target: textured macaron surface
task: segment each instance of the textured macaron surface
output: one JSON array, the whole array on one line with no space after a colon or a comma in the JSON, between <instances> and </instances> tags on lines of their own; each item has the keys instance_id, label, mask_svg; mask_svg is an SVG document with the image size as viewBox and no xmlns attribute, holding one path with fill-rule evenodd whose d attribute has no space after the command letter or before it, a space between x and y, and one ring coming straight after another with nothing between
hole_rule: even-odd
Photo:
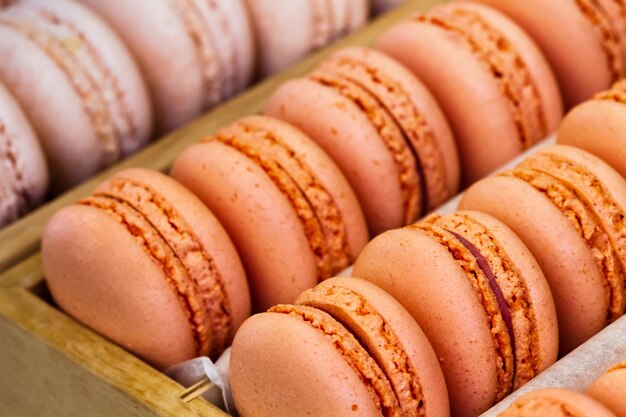
<instances>
[{"instance_id":1,"label":"textured macaron surface","mask_svg":"<svg viewBox=\"0 0 626 417\"><path fill-rule=\"evenodd\" d=\"M514 401L505 411L499 414L499 417L541 417L545 416L564 417L615 417L615 415L601 404L586 395L573 390L557 388L545 388L534 391L528 393Z\"/></svg>"},{"instance_id":2,"label":"textured macaron surface","mask_svg":"<svg viewBox=\"0 0 626 417\"><path fill-rule=\"evenodd\" d=\"M502 174L522 180L544 195L555 206L563 213L585 241L590 249L597 267L605 279L605 291L608 307L607 322L613 321L624 313L625 304L624 289L624 268L626 264L626 212L622 202L614 197L614 193L589 167L570 157L566 153L550 150L533 155L516 168Z\"/></svg>"},{"instance_id":3,"label":"textured macaron surface","mask_svg":"<svg viewBox=\"0 0 626 417\"><path fill-rule=\"evenodd\" d=\"M603 404L619 417L626 416L626 399L623 394L626 383L626 361L611 367L601 376L593 382L586 392L590 396Z\"/></svg>"},{"instance_id":4,"label":"textured macaron surface","mask_svg":"<svg viewBox=\"0 0 626 417\"><path fill-rule=\"evenodd\" d=\"M281 304L249 319L235 338L231 360L231 377L234 397L239 411L244 417L286 416L296 408L301 415L347 415L354 414L370 416L449 416L445 386L434 352L412 318L392 297L370 283L354 278L332 278L300 295L294 304ZM308 380L321 372L331 374L334 380L345 383L346 389L357 384L340 399L335 398L336 392L331 387L335 382L319 384L311 394L311 388L298 380L288 381L295 376ZM309 363L304 369L292 369L289 364L282 368L282 375L268 375L268 387L259 387L249 378L262 372L271 372L272 366L292 363L291 353L298 356L297 363ZM328 397L328 403L312 402L308 397ZM300 332L287 339L295 328L300 328ZM269 332L263 331L268 325L273 329ZM282 329L285 337L278 337ZM294 351L292 345L301 347ZM275 349L266 349L273 344Z\"/></svg>"},{"instance_id":5,"label":"textured macaron surface","mask_svg":"<svg viewBox=\"0 0 626 417\"><path fill-rule=\"evenodd\" d=\"M496 397L497 402L540 372L540 353L536 319L526 285L521 272L507 254L504 248L483 224L460 212L453 215L442 217L436 214L429 216L421 222L407 227L425 233L437 241L448 250L466 274L468 282L474 290L484 308L497 354L497 371L498 389Z\"/></svg>"}]
</instances>

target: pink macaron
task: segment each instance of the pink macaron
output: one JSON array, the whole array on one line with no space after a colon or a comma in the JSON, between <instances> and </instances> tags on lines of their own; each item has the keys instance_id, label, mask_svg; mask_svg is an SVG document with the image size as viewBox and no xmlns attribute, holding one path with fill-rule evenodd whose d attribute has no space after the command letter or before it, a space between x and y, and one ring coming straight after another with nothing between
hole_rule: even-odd
<instances>
[{"instance_id":1,"label":"pink macaron","mask_svg":"<svg viewBox=\"0 0 626 417\"><path fill-rule=\"evenodd\" d=\"M14 0L0 11L0 77L19 101L38 134L47 157L51 174L51 186L53 193L58 193L76 184L123 157L137 150L150 139L152 120L151 106L145 83L135 62L124 45L107 24L87 8L71 0L48 1L44 0Z\"/></svg>"},{"instance_id":2,"label":"pink macaron","mask_svg":"<svg viewBox=\"0 0 626 417\"><path fill-rule=\"evenodd\" d=\"M258 47L260 72L262 76L267 76L297 61L311 52L324 46L338 38L347 35L360 27L366 22L369 12L369 0L325 0L321 1L299 0L246 0L250 13L255 31Z\"/></svg>"},{"instance_id":3,"label":"pink macaron","mask_svg":"<svg viewBox=\"0 0 626 417\"><path fill-rule=\"evenodd\" d=\"M209 108L239 92L248 85L252 77L255 61L255 53L251 27L243 0L189 0L179 1L157 0L137 0L130 2L123 0L82 0L105 18L119 34L133 52L145 75L154 102L156 123L159 132L166 132L187 122Z\"/></svg>"},{"instance_id":4,"label":"pink macaron","mask_svg":"<svg viewBox=\"0 0 626 417\"><path fill-rule=\"evenodd\" d=\"M418 76L432 92L448 118L456 138L461 159L464 184L468 185L491 172L556 129L562 114L561 101L556 81L544 56L528 35L510 19L494 9L484 6L463 2L452 2L415 15L387 30L377 41L378 48L403 63Z\"/></svg>"},{"instance_id":5,"label":"pink macaron","mask_svg":"<svg viewBox=\"0 0 626 417\"><path fill-rule=\"evenodd\" d=\"M212 213L187 189L172 179L156 171L136 168L122 171L99 185L91 195L57 212L47 225L42 238L42 264L47 283L56 304L71 316L162 370L197 356L209 356L215 360L231 342L237 329L250 314L250 298L243 268L231 241Z\"/></svg>"},{"instance_id":6,"label":"pink macaron","mask_svg":"<svg viewBox=\"0 0 626 417\"><path fill-rule=\"evenodd\" d=\"M616 82L610 89L595 95L592 100L587 101L577 106L568 113L561 124L558 132L557 143L573 146L583 149L601 158L626 178L626 80Z\"/></svg>"},{"instance_id":7,"label":"pink macaron","mask_svg":"<svg viewBox=\"0 0 626 417\"><path fill-rule=\"evenodd\" d=\"M310 139L299 130L281 121L265 116L249 116L235 122L187 149L174 162L171 175L195 193L216 215L234 241L246 269L251 289L254 311L263 311L275 304L293 302L301 292L316 285L319 281L336 274L351 264L367 241L367 229L360 206L348 183L331 159Z\"/></svg>"},{"instance_id":8,"label":"pink macaron","mask_svg":"<svg viewBox=\"0 0 626 417\"><path fill-rule=\"evenodd\" d=\"M286 82L271 96L265 107L265 113L286 121L301 129L314 140L333 158L353 187L365 212L371 233L375 235L386 230L411 223L448 199L458 191L460 171L458 155L449 125L439 106L431 94L411 72L393 59L375 50L366 48L346 48L337 52L323 62L308 76Z\"/></svg>"},{"instance_id":9,"label":"pink macaron","mask_svg":"<svg viewBox=\"0 0 626 417\"><path fill-rule=\"evenodd\" d=\"M48 185L48 168L39 141L32 127L18 104L4 86L0 82L0 227L7 225L29 210L35 207L43 201Z\"/></svg>"},{"instance_id":10,"label":"pink macaron","mask_svg":"<svg viewBox=\"0 0 626 417\"><path fill-rule=\"evenodd\" d=\"M626 2L611 0L526 0L522 2L507 0L473 0L495 7L509 16L530 34L544 52L554 71L560 85L566 108L570 108L583 101L589 99L596 93L609 87L614 82L626 75Z\"/></svg>"}]
</instances>

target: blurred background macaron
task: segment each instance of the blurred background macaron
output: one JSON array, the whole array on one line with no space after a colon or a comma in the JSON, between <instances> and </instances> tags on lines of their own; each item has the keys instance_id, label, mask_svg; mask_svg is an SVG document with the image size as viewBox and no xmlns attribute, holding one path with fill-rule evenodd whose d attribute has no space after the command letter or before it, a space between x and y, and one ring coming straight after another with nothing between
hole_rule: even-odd
<instances>
[{"instance_id":1,"label":"blurred background macaron","mask_svg":"<svg viewBox=\"0 0 626 417\"><path fill-rule=\"evenodd\" d=\"M585 150L601 158L626 178L626 80L616 82L609 90L596 94L593 99L580 104L568 113L561 124L558 132L557 143L574 146Z\"/></svg>"},{"instance_id":2,"label":"blurred background macaron","mask_svg":"<svg viewBox=\"0 0 626 417\"><path fill-rule=\"evenodd\" d=\"M614 82L626 75L626 5L622 1L604 0L585 1L575 0L528 0L523 2L506 0L473 0L496 8L505 13L519 24L534 39L545 54L555 72L564 98L565 106L568 109L585 100L589 99L596 93L607 88Z\"/></svg>"},{"instance_id":3,"label":"blurred background macaron","mask_svg":"<svg viewBox=\"0 0 626 417\"><path fill-rule=\"evenodd\" d=\"M321 1L299 0L246 0L254 28L259 54L259 72L262 77L267 76L294 63L307 55L311 52L324 46L339 38L352 32L364 25L369 15L369 0L325 0Z\"/></svg>"},{"instance_id":4,"label":"blurred background macaron","mask_svg":"<svg viewBox=\"0 0 626 417\"><path fill-rule=\"evenodd\" d=\"M180 1L158 0L138 0L129 2L124 0L82 0L107 20L127 44L139 63L147 80L154 104L157 129L159 133L165 133L193 119L204 111L239 92L247 86L252 78L255 61L255 52L251 25L242 0L218 0L210 1L188 0Z\"/></svg>"},{"instance_id":5,"label":"blurred background macaron","mask_svg":"<svg viewBox=\"0 0 626 417\"><path fill-rule=\"evenodd\" d=\"M434 214L413 225L383 233L370 242L363 250L354 265L353 275L367 280L379 286L397 299L420 325L437 354L445 377L451 404L451 415L462 417L477 416L537 375L556 361L558 349L558 331L555 308L548 284L534 257L519 238L508 228L493 217L478 212L460 211L447 215Z\"/></svg>"},{"instance_id":6,"label":"blurred background macaron","mask_svg":"<svg viewBox=\"0 0 626 417\"><path fill-rule=\"evenodd\" d=\"M463 184L468 185L491 172L555 130L562 116L561 100L556 81L544 56L528 35L512 21L495 9L465 2L452 2L413 16L387 30L377 41L376 47L406 65L426 86L433 94L449 121L456 139L461 159Z\"/></svg>"},{"instance_id":7,"label":"blurred background macaron","mask_svg":"<svg viewBox=\"0 0 626 417\"><path fill-rule=\"evenodd\" d=\"M199 356L209 356L215 360L231 342L237 329L250 313L250 299L244 270L231 240L211 212L189 191L172 179L158 172L142 169L130 169L121 172L104 182L89 196L57 212L47 225L42 238L42 262L47 284L54 300L66 313L125 348L159 369Z\"/></svg>"},{"instance_id":8,"label":"blurred background macaron","mask_svg":"<svg viewBox=\"0 0 626 417\"><path fill-rule=\"evenodd\" d=\"M619 417L626 417L626 361L621 363L610 368L606 372L593 382L586 392L590 396L601 403L608 408Z\"/></svg>"},{"instance_id":9,"label":"blurred background macaron","mask_svg":"<svg viewBox=\"0 0 626 417\"><path fill-rule=\"evenodd\" d=\"M354 278L331 278L299 296L294 305L276 305L267 312L256 315L246 321L236 336L231 352L230 375L233 395L238 412L242 417L333 416L357 416L450 417L450 412L444 379L433 349L417 324L400 304L381 289L365 281Z\"/></svg>"},{"instance_id":10,"label":"blurred background macaron","mask_svg":"<svg viewBox=\"0 0 626 417\"><path fill-rule=\"evenodd\" d=\"M560 388L545 388L529 392L513 402L506 410L498 415L498 417L568 417L572 416L581 417L618 417L601 404L585 394L572 390Z\"/></svg>"},{"instance_id":11,"label":"blurred background macaron","mask_svg":"<svg viewBox=\"0 0 626 417\"><path fill-rule=\"evenodd\" d=\"M271 96L265 107L265 113L293 124L313 139L333 158L353 187L363 208L372 235L413 222L454 195L459 188L460 166L454 139L446 119L431 93L402 65L376 50L364 48L347 48L339 51L324 61L308 76L286 82Z\"/></svg>"},{"instance_id":12,"label":"blurred background macaron","mask_svg":"<svg viewBox=\"0 0 626 417\"><path fill-rule=\"evenodd\" d=\"M459 204L460 209L481 211L496 217L512 229L533 253L548 280L557 310L560 333L560 354L566 354L623 314L626 304L624 289L626 265L626 180L604 162L591 154L573 147L558 145L532 155L513 169L478 182L465 192Z\"/></svg>"},{"instance_id":13,"label":"blurred background macaron","mask_svg":"<svg viewBox=\"0 0 626 417\"><path fill-rule=\"evenodd\" d=\"M367 228L360 206L348 183L331 159L310 139L299 130L281 121L265 116L249 116L219 130L213 135L188 148L174 162L171 175L195 193L219 219L233 240L246 269L251 289L254 312L263 311L275 304L293 302L301 292L336 274L351 264L367 241Z\"/></svg>"},{"instance_id":14,"label":"blurred background macaron","mask_svg":"<svg viewBox=\"0 0 626 417\"><path fill-rule=\"evenodd\" d=\"M391 9L405 2L407 0L372 0L372 6L374 14L382 13Z\"/></svg>"},{"instance_id":15,"label":"blurred background macaron","mask_svg":"<svg viewBox=\"0 0 626 417\"><path fill-rule=\"evenodd\" d=\"M111 28L94 13L84 6L69 0L14 0L0 10L0 78L18 100L40 139L46 155L50 170L51 191L56 194L73 186L107 166L142 147L151 138L152 114L148 92L140 71L130 53Z\"/></svg>"},{"instance_id":16,"label":"blurred background macaron","mask_svg":"<svg viewBox=\"0 0 626 417\"><path fill-rule=\"evenodd\" d=\"M28 211L42 203L46 194L49 180L47 164L38 139L30 123L27 119L19 105L5 87L0 82L0 228L10 223Z\"/></svg>"}]
</instances>

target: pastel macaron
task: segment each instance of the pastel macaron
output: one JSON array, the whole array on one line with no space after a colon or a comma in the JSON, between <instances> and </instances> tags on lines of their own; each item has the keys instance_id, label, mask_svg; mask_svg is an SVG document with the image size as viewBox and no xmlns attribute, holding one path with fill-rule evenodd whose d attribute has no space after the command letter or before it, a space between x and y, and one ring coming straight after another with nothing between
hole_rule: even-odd
<instances>
[{"instance_id":1,"label":"pastel macaron","mask_svg":"<svg viewBox=\"0 0 626 417\"><path fill-rule=\"evenodd\" d=\"M563 0L559 1L545 0L533 0L522 2L503 0L473 0L495 7L515 20L537 43L545 54L556 75L563 95L566 108L570 108L583 101L589 99L596 93L607 88L614 82L626 75L626 5L622 1L604 0Z\"/></svg>"},{"instance_id":2,"label":"pastel macaron","mask_svg":"<svg viewBox=\"0 0 626 417\"><path fill-rule=\"evenodd\" d=\"M301 292L316 285L319 281L332 276L351 264L367 241L367 229L361 209L348 183L330 158L303 133L281 121L264 116L248 116L220 130L184 151L175 161L170 174L190 189L214 212L232 238L244 264L250 284L254 310L263 311L275 304L293 302Z\"/></svg>"},{"instance_id":3,"label":"pastel macaron","mask_svg":"<svg viewBox=\"0 0 626 417\"><path fill-rule=\"evenodd\" d=\"M334 160L350 182L357 195L365 213L371 233L375 235L389 229L402 226L413 222L454 195L459 187L460 166L454 139L446 119L432 95L407 69L394 60L375 50L363 48L347 48L339 51L323 62L308 76L286 82L272 95L266 105L265 113L286 121L301 129L320 145Z\"/></svg>"},{"instance_id":4,"label":"pastel macaron","mask_svg":"<svg viewBox=\"0 0 626 417\"><path fill-rule=\"evenodd\" d=\"M237 329L250 313L250 298L243 268L231 240L211 212L189 191L172 179L158 172L138 168L122 171L103 183L89 196L57 212L47 225L42 238L42 261L47 284L57 305L72 317L161 369L198 356L210 356L215 360L230 343Z\"/></svg>"},{"instance_id":5,"label":"pastel macaron","mask_svg":"<svg viewBox=\"0 0 626 417\"><path fill-rule=\"evenodd\" d=\"M560 144L574 146L585 150L597 156L605 161L626 178L626 81L618 81L608 90L596 94L593 99L580 104L570 111L563 120L558 132L557 142Z\"/></svg>"},{"instance_id":6,"label":"pastel macaron","mask_svg":"<svg viewBox=\"0 0 626 417\"><path fill-rule=\"evenodd\" d=\"M372 416L434 417L450 415L445 383L435 353L421 329L402 306L384 291L369 283L355 278L332 278L301 294L294 304L273 306L268 312L255 315L245 322L236 336L231 353L230 372L231 386L236 407L241 417L282 417L298 415L315 417L356 415L365 417Z\"/></svg>"},{"instance_id":7,"label":"pastel macaron","mask_svg":"<svg viewBox=\"0 0 626 417\"><path fill-rule=\"evenodd\" d=\"M278 71L303 58L310 53L330 43L335 40L352 32L364 25L367 20L369 12L369 0L330 0L326 1L294 0L245 0L249 10L255 33L259 55L259 70L261 76L267 76Z\"/></svg>"},{"instance_id":8,"label":"pastel macaron","mask_svg":"<svg viewBox=\"0 0 626 417\"><path fill-rule=\"evenodd\" d=\"M11 2L0 10L0 78L11 90L24 109L40 139L48 160L51 176L51 191L58 194L146 144L150 137L152 122L151 106L144 80L131 54L110 27L93 12L74 1L20 0Z\"/></svg>"},{"instance_id":9,"label":"pastel macaron","mask_svg":"<svg viewBox=\"0 0 626 417\"><path fill-rule=\"evenodd\" d=\"M407 0L373 0L372 5L374 13L382 13L387 11L405 2Z\"/></svg>"},{"instance_id":10,"label":"pastel macaron","mask_svg":"<svg viewBox=\"0 0 626 417\"><path fill-rule=\"evenodd\" d=\"M593 382L586 392L590 396L601 403L612 411L618 417L626 417L626 398L624 389L626 386L626 361L609 369L601 376Z\"/></svg>"},{"instance_id":11,"label":"pastel macaron","mask_svg":"<svg viewBox=\"0 0 626 417\"><path fill-rule=\"evenodd\" d=\"M354 266L353 275L367 280L379 286L398 300L419 324L433 346L442 367L450 396L451 414L455 416L475 416L483 412L554 363L558 352L558 330L555 309L548 284L532 254L512 231L496 219L478 212L461 211L446 215L432 214L416 224L384 233L372 240L362 251Z\"/></svg>"},{"instance_id":12,"label":"pastel macaron","mask_svg":"<svg viewBox=\"0 0 626 417\"><path fill-rule=\"evenodd\" d=\"M626 181L613 169L597 157L576 148L561 145L552 147L532 155L513 169L479 182L465 192L459 205L461 209L478 210L496 217L512 229L528 247L534 255L546 276L553 294L558 315L562 355L567 353L623 314L626 303L624 295L624 273L626 265Z\"/></svg>"},{"instance_id":13,"label":"pastel macaron","mask_svg":"<svg viewBox=\"0 0 626 417\"><path fill-rule=\"evenodd\" d=\"M217 0L213 1L191 0L178 1L158 0L142 0L129 2L122 0L82 0L107 20L131 49L145 75L154 102L156 123L159 132L164 133L187 122L209 108L241 91L251 80L255 66L255 51L252 29L243 0Z\"/></svg>"},{"instance_id":14,"label":"pastel macaron","mask_svg":"<svg viewBox=\"0 0 626 417\"><path fill-rule=\"evenodd\" d=\"M617 417L611 411L587 395L572 390L561 388L545 388L528 393L516 400L503 412L498 415L498 417L543 417L547 416L554 417Z\"/></svg>"},{"instance_id":15,"label":"pastel macaron","mask_svg":"<svg viewBox=\"0 0 626 417\"><path fill-rule=\"evenodd\" d=\"M30 123L19 105L7 89L0 82L0 227L5 226L43 202L48 186L49 179L47 164L38 139Z\"/></svg>"},{"instance_id":16,"label":"pastel macaron","mask_svg":"<svg viewBox=\"0 0 626 417\"><path fill-rule=\"evenodd\" d=\"M546 60L539 49L526 33L512 21L497 11L488 7L464 2L452 2L412 16L383 33L375 46L404 64L429 88L447 116L457 141L461 162L464 184L468 185L485 176L555 130L562 116L561 99L555 78Z\"/></svg>"}]
</instances>

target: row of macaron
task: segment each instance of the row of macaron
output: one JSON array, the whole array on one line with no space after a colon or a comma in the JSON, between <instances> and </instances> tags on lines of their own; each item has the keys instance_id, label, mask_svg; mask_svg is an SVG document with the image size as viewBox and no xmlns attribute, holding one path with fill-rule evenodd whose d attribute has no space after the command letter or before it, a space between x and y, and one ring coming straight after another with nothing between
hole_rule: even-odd
<instances>
[{"instance_id":1,"label":"row of macaron","mask_svg":"<svg viewBox=\"0 0 626 417\"><path fill-rule=\"evenodd\" d=\"M21 183L2 181L2 205L12 206L0 214L0 227L41 203L47 194L56 195L142 147L156 134L161 135L189 121L207 109L242 91L256 76L266 76L292 63L305 55L362 26L369 15L369 0L294 1L233 0L137 1L67 0L55 2L36 0L3 1L0 12L0 77L6 86L0 94L3 111L0 115L3 130L0 143L4 150L2 160L9 178L21 177ZM391 6L398 1L376 2L376 10ZM6 98L9 89L14 99Z\"/></svg>"},{"instance_id":2,"label":"row of macaron","mask_svg":"<svg viewBox=\"0 0 626 417\"><path fill-rule=\"evenodd\" d=\"M383 233L368 244L367 222L358 200L371 194L356 194L343 172L352 165L337 164L301 130L269 116L248 116L182 152L172 167L172 179L156 172L141 170L124 171L104 183L89 197L59 212L48 225L42 243L44 270L54 299L66 312L162 369L196 355L219 355L251 311L260 312L280 303L290 302L319 281L338 273L356 259L354 275L374 282L399 300L423 329L441 361L455 415L476 415L555 361L559 344L563 355L624 313L623 243L626 182L616 171L589 153L564 146L535 155L509 173L480 181L466 191L460 208L485 212L505 223L484 215L460 213L444 220L434 215L413 227ZM348 49L334 54L320 68L351 58L361 63L394 62L374 50ZM477 288L487 294L473 294L463 274L484 275ZM368 190L387 203L390 197L371 192L379 183L372 182ZM498 278L505 281L498 290L490 288ZM392 228L413 222L400 218ZM257 372L254 367L242 366L243 372ZM452 252L466 257L444 259ZM257 360L265 353L262 349L251 357ZM477 249L494 253L476 256ZM500 265L487 273L485 265ZM360 158L355 147L350 157ZM243 395L255 404L255 396Z\"/></svg>"},{"instance_id":3,"label":"row of macaron","mask_svg":"<svg viewBox=\"0 0 626 417\"><path fill-rule=\"evenodd\" d=\"M515 400L499 417L540 417L545 416L564 417L568 416L585 417L626 417L626 361L611 367L591 384L584 393L562 388L548 388L532 391Z\"/></svg>"}]
</instances>

